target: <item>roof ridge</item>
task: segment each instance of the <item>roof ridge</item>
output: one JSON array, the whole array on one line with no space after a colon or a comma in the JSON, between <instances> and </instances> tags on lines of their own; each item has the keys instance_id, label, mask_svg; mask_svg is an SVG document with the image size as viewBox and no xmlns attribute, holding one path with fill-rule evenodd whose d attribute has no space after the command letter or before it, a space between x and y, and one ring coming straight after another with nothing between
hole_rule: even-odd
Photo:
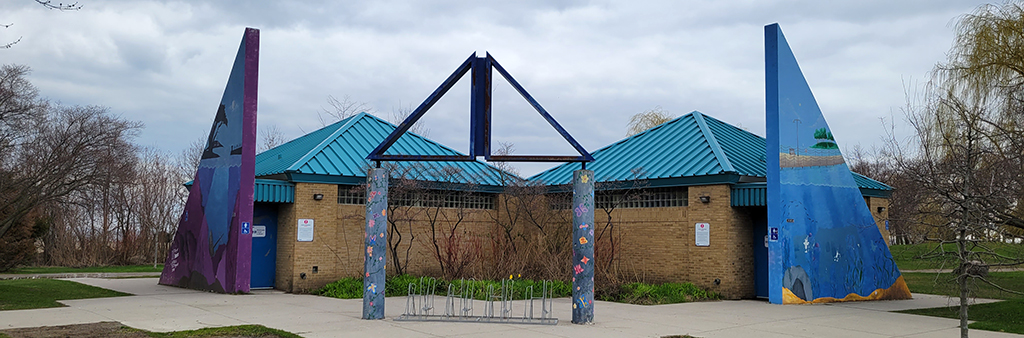
<instances>
[{"instance_id":1,"label":"roof ridge","mask_svg":"<svg viewBox=\"0 0 1024 338\"><path fill-rule=\"evenodd\" d=\"M295 171L312 158L317 153L323 150L325 146L334 140L344 131L348 129L357 121L369 114L361 112L349 118L347 122L344 123L314 147L284 170L285 172L290 171Z\"/></svg>"},{"instance_id":2,"label":"roof ridge","mask_svg":"<svg viewBox=\"0 0 1024 338\"><path fill-rule=\"evenodd\" d=\"M712 151L722 168L724 172L735 172L735 170L716 138L713 132L712 132L703 118L703 114L698 111L694 111L690 113L694 118Z\"/></svg>"},{"instance_id":3,"label":"roof ridge","mask_svg":"<svg viewBox=\"0 0 1024 338\"><path fill-rule=\"evenodd\" d=\"M465 156L463 153L451 147L420 134L408 130L400 136L399 139L407 135L414 137L420 140L434 145L457 154ZM517 174L503 170L485 161L475 159L473 161L484 165L493 170L500 171L519 179L525 180L526 179ZM374 119L381 123L383 123L396 129L399 127L390 122L372 114L366 113L367 117ZM433 162L447 162L445 161L430 161Z\"/></svg>"}]
</instances>

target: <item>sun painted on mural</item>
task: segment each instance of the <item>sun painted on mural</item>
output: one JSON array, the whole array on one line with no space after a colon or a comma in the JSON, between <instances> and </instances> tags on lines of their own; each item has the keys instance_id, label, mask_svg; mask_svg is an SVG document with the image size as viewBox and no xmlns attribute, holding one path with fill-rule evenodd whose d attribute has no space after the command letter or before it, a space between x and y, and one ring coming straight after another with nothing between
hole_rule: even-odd
<instances>
[{"instance_id":1,"label":"sun painted on mural","mask_svg":"<svg viewBox=\"0 0 1024 338\"><path fill-rule=\"evenodd\" d=\"M772 303L799 303L883 299L905 299L911 296L872 215L843 158L836 141L818 106L778 25L765 26L766 54L768 203L769 232L778 231L778 240L769 242L769 298Z\"/></svg>"},{"instance_id":2,"label":"sun painted on mural","mask_svg":"<svg viewBox=\"0 0 1024 338\"><path fill-rule=\"evenodd\" d=\"M224 293L248 292L250 287L251 245L251 227L253 216L254 177L259 31L249 28L245 33L238 51L221 101L217 109L193 182L160 279L160 284L178 286Z\"/></svg>"}]
</instances>

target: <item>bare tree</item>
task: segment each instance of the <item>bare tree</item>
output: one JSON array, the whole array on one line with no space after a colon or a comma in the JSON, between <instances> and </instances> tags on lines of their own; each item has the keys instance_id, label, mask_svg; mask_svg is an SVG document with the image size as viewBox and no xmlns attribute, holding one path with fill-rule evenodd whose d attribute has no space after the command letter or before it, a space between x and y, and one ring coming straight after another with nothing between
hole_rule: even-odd
<instances>
[{"instance_id":1,"label":"bare tree","mask_svg":"<svg viewBox=\"0 0 1024 338\"><path fill-rule=\"evenodd\" d=\"M284 134L276 125L270 125L269 127L265 128L260 131L260 141L257 149L257 153L260 153L278 146L285 143L286 141Z\"/></svg>"},{"instance_id":2,"label":"bare tree","mask_svg":"<svg viewBox=\"0 0 1024 338\"><path fill-rule=\"evenodd\" d=\"M67 4L61 3L54 4L52 1L46 0L33 0L44 7L48 9L62 11L67 11L78 10L83 7L76 2ZM3 45L0 45L0 49L8 49L21 41L23 37L20 37L16 40ZM5 29L13 26L13 23L9 24L0 24Z\"/></svg>"},{"instance_id":3,"label":"bare tree","mask_svg":"<svg viewBox=\"0 0 1024 338\"><path fill-rule=\"evenodd\" d=\"M411 201L418 195L426 192L422 181L418 180L417 174L421 171L421 164L417 162L412 162L401 166L394 163L386 163L390 176L388 194L389 202L387 208L387 220L389 224L387 237L391 261L396 274L400 275L407 272L412 249L415 243L416 237L414 226L417 222L417 218L422 214L424 210L415 206Z\"/></svg>"},{"instance_id":4,"label":"bare tree","mask_svg":"<svg viewBox=\"0 0 1024 338\"><path fill-rule=\"evenodd\" d=\"M663 110L661 106L656 106L656 107L634 115L629 120L626 136L631 136L660 125L673 119L673 116L667 111Z\"/></svg>"},{"instance_id":5,"label":"bare tree","mask_svg":"<svg viewBox=\"0 0 1024 338\"><path fill-rule=\"evenodd\" d=\"M322 126L326 126L338 121L342 120L362 112L366 112L371 110L369 106L364 102L358 102L354 100L348 95L344 95L340 100L330 94L327 99L329 107L321 107L321 111L317 113L318 118Z\"/></svg>"},{"instance_id":6,"label":"bare tree","mask_svg":"<svg viewBox=\"0 0 1024 338\"><path fill-rule=\"evenodd\" d=\"M434 257L437 262L443 276L447 279L455 279L464 277L472 263L476 262L480 255L481 245L467 234L464 223L471 214L475 212L468 203L474 196L475 184L461 182L472 182L460 168L446 165L438 167L430 166L426 168L430 176L439 179L426 191L414 197L412 202L423 207Z\"/></svg>"},{"instance_id":7,"label":"bare tree","mask_svg":"<svg viewBox=\"0 0 1024 338\"><path fill-rule=\"evenodd\" d=\"M606 221L600 232L596 233L594 239L596 243L606 238L609 242L604 250L606 259L604 270L609 273L613 270L614 264L617 260L619 240L621 236L621 229L616 229L616 224L613 215L616 209L625 207L629 204L638 202L646 195L649 182L645 179L646 173L642 166L630 170L632 178L624 186L609 179L598 181L595 185L595 208L601 209L605 213ZM598 266L597 261L594 266Z\"/></svg>"}]
</instances>

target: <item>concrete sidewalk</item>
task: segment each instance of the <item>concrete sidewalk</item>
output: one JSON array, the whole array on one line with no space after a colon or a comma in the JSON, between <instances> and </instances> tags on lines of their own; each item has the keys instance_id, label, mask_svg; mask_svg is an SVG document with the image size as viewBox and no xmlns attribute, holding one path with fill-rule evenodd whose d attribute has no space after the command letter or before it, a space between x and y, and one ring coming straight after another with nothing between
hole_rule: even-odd
<instances>
[{"instance_id":1,"label":"concrete sidewalk","mask_svg":"<svg viewBox=\"0 0 1024 338\"><path fill-rule=\"evenodd\" d=\"M317 296L288 294L277 291L256 291L248 295L223 295L157 285L155 278L113 279L78 278L73 281L137 295L124 297L63 301L69 307L0 312L0 329L115 321L136 328L153 331L173 331L225 325L258 324L288 331L307 337L445 337L449 336L466 337L655 337L686 334L702 337L954 337L959 335L958 320L893 313L887 311L952 305L947 297L915 294L913 300L865 302L824 305L779 306L752 300L711 302L646 306L596 301L596 322L591 325L571 325L571 304L568 298L554 300L554 313L561 321L555 326L469 323L399 322L392 320L404 311L405 297L387 298L386 314L389 319L371 321L361 320L361 300L343 300ZM1022 337L1017 335L976 330L972 330L971 337Z\"/></svg>"}]
</instances>

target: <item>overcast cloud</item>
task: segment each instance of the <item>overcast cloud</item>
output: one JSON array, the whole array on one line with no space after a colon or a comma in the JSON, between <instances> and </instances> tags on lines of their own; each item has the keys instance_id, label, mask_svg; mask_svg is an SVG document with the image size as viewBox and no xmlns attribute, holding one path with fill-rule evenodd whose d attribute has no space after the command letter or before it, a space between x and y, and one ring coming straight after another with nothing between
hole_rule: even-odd
<instances>
[{"instance_id":1,"label":"overcast cloud","mask_svg":"<svg viewBox=\"0 0 1024 338\"><path fill-rule=\"evenodd\" d=\"M46 9L30 0L7 0L0 4L0 23L15 25L0 31L0 45L23 38L10 49L0 50L0 64L25 64L33 68L30 78L45 97L68 104L108 105L114 113L145 123L139 143L176 153L207 133L245 26L261 29L259 128L275 125L290 139L321 127L317 115L329 95L365 102L385 119L395 111L416 106L473 52L489 52L586 148L592 151L624 137L629 116L659 105L677 117L695 110L764 136L764 76L763 25L779 22L842 149L877 146L884 133L879 118L902 120L899 109L906 104L905 86L926 80L934 64L943 60L953 38L951 22L984 2L940 0L918 1L573 1L438 1L113 1L81 0L82 10L62 12ZM494 142L513 142L519 154L574 154L570 147L502 80L497 80L493 102ZM468 78L464 80L421 120L429 137L463 152L468 152ZM523 164L524 177L542 170L551 164Z\"/></svg>"}]
</instances>

